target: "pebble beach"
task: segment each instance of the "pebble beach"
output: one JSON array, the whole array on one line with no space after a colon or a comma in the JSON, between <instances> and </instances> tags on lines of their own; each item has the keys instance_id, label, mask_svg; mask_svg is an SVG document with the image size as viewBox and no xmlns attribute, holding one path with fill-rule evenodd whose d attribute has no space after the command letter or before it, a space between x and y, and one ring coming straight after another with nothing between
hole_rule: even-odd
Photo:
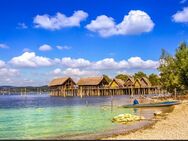
<instances>
[{"instance_id":1,"label":"pebble beach","mask_svg":"<svg viewBox=\"0 0 188 141\"><path fill-rule=\"evenodd\" d=\"M134 132L133 132L128 133L130 134L120 135L114 137L106 138L109 140L124 140L129 139L127 140L134 139L145 139L143 140L164 139L162 140L168 139L172 140L177 139L188 139L188 101L183 99L182 104L178 105L175 106L173 111L166 116L165 119L159 120L161 121L156 122L156 124L150 126L149 128L143 129L138 130Z\"/></svg>"}]
</instances>

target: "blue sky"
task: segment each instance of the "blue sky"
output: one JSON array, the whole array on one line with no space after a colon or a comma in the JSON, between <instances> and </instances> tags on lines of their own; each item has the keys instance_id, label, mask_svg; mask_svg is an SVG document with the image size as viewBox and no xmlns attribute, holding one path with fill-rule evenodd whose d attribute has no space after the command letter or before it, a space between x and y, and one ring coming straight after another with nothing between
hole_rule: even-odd
<instances>
[{"instance_id":1,"label":"blue sky","mask_svg":"<svg viewBox=\"0 0 188 141\"><path fill-rule=\"evenodd\" d=\"M0 75L3 79L0 80L0 85L41 85L46 84L55 77L66 76L72 76L76 81L80 77L107 74L112 77L119 73L124 73L131 74L138 71L143 71L148 74L153 73L159 73L156 69L161 52L161 48L166 49L169 53L173 54L181 41L187 41L188 21L188 1L184 0L139 0L105 0L101 1L91 0L44 0L46 1L38 0L0 0L0 16L1 20L0 25Z\"/></svg>"}]
</instances>

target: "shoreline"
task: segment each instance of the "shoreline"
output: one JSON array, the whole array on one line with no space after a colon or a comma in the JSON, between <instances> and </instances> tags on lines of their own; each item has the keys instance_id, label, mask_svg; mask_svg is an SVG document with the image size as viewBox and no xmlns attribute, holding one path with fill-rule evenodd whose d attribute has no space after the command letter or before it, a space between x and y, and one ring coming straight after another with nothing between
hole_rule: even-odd
<instances>
[{"instance_id":1,"label":"shoreline","mask_svg":"<svg viewBox=\"0 0 188 141\"><path fill-rule=\"evenodd\" d=\"M68 139L78 140L76 139L80 140L84 139L85 140L101 140L105 139L104 140L109 138L114 137L121 135L130 134L128 133L139 131L137 130L145 129L149 128L158 122L158 120L160 120L161 119L156 119L154 115L152 116L154 117L145 120L134 122L136 123L131 123L128 128L122 128L122 127L118 129L114 130L110 130L103 133L86 134L82 134L75 136L60 136L54 139L67 139L70 140ZM173 108L169 108L165 110L160 110L163 114L164 115L166 114L164 113L167 113L172 112L174 108L172 107ZM157 100L158 102L162 100ZM148 109L147 107L146 109ZM166 116L162 116L164 117Z\"/></svg>"},{"instance_id":2,"label":"shoreline","mask_svg":"<svg viewBox=\"0 0 188 141\"><path fill-rule=\"evenodd\" d=\"M184 118L188 116L188 100L182 100L182 103L179 105L175 105L174 110L167 115L166 114L165 118L160 121L157 121L147 126L139 128L139 129L128 132L107 138L102 138L102 140L115 140L134 139L142 139L146 140L151 139L188 139L188 128L185 123L188 123L188 119Z\"/></svg>"}]
</instances>

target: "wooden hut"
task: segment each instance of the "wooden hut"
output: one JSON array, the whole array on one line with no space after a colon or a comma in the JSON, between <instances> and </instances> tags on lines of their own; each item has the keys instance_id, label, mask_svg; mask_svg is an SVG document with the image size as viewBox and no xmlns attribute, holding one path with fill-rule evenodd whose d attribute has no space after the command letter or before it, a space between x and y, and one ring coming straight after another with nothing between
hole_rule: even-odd
<instances>
[{"instance_id":1,"label":"wooden hut","mask_svg":"<svg viewBox=\"0 0 188 141\"><path fill-rule=\"evenodd\" d=\"M77 83L79 92L78 91L78 95L82 97L83 96L91 96L98 95L99 97L100 93L100 89L103 89L107 87L109 83L108 82L104 77L89 77L85 78L81 78Z\"/></svg>"},{"instance_id":2,"label":"wooden hut","mask_svg":"<svg viewBox=\"0 0 188 141\"><path fill-rule=\"evenodd\" d=\"M62 78L58 78L54 79L50 82L48 86L50 87L51 95L54 96L73 96L77 93L75 91L75 87L76 83L71 79L73 78L68 77L64 77Z\"/></svg>"},{"instance_id":3,"label":"wooden hut","mask_svg":"<svg viewBox=\"0 0 188 141\"><path fill-rule=\"evenodd\" d=\"M125 82L124 86L126 89L125 88L125 93L131 95L133 94L133 90L135 81L134 77L129 76Z\"/></svg>"},{"instance_id":4,"label":"wooden hut","mask_svg":"<svg viewBox=\"0 0 188 141\"><path fill-rule=\"evenodd\" d=\"M133 86L135 87L133 88L141 88L141 81L137 78L135 81Z\"/></svg>"},{"instance_id":5,"label":"wooden hut","mask_svg":"<svg viewBox=\"0 0 188 141\"><path fill-rule=\"evenodd\" d=\"M124 87L134 87L135 80L134 77L128 77L124 85L126 86Z\"/></svg>"},{"instance_id":6,"label":"wooden hut","mask_svg":"<svg viewBox=\"0 0 188 141\"><path fill-rule=\"evenodd\" d=\"M110 88L123 88L125 83L124 81L120 79L115 78L110 82L109 87Z\"/></svg>"},{"instance_id":7,"label":"wooden hut","mask_svg":"<svg viewBox=\"0 0 188 141\"><path fill-rule=\"evenodd\" d=\"M142 85L142 89L144 90L144 93L151 94L149 93L154 93L152 94L157 93L158 89L159 89L158 86L152 86L148 78L144 77L143 76L140 80Z\"/></svg>"},{"instance_id":8,"label":"wooden hut","mask_svg":"<svg viewBox=\"0 0 188 141\"><path fill-rule=\"evenodd\" d=\"M151 84L148 78L144 77L143 76L140 80L141 84L141 87L151 87Z\"/></svg>"},{"instance_id":9,"label":"wooden hut","mask_svg":"<svg viewBox=\"0 0 188 141\"><path fill-rule=\"evenodd\" d=\"M137 79L135 79L134 86L134 94L140 94L141 90L141 86L142 86L140 81L137 77Z\"/></svg>"}]
</instances>

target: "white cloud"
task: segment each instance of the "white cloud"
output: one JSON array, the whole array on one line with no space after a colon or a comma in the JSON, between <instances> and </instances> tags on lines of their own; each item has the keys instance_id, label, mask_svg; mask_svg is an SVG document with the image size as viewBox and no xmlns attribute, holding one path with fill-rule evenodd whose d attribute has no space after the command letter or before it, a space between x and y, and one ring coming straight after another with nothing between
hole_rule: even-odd
<instances>
[{"instance_id":1,"label":"white cloud","mask_svg":"<svg viewBox=\"0 0 188 141\"><path fill-rule=\"evenodd\" d=\"M27 29L29 27L24 23L18 23L18 27L17 28L23 29Z\"/></svg>"},{"instance_id":2,"label":"white cloud","mask_svg":"<svg viewBox=\"0 0 188 141\"><path fill-rule=\"evenodd\" d=\"M46 14L44 15L37 15L34 19L33 23L35 24L35 27L40 28L42 28L52 30L58 30L63 28L68 27L80 26L80 22L84 20L88 17L88 13L85 12L81 10L78 10L77 12L76 10L72 16L68 17L67 16L63 14L58 12L55 16L50 16Z\"/></svg>"},{"instance_id":3,"label":"white cloud","mask_svg":"<svg viewBox=\"0 0 188 141\"><path fill-rule=\"evenodd\" d=\"M50 59L46 57L38 56L36 56L35 52L26 52L24 53L20 56L15 57L10 60L10 63L16 66L21 67L38 67L49 66L53 65L53 61Z\"/></svg>"},{"instance_id":4,"label":"white cloud","mask_svg":"<svg viewBox=\"0 0 188 141\"><path fill-rule=\"evenodd\" d=\"M0 74L1 78L6 78L10 77L17 76L19 75L19 71L17 69L7 68L1 68L0 70Z\"/></svg>"},{"instance_id":5,"label":"white cloud","mask_svg":"<svg viewBox=\"0 0 188 141\"><path fill-rule=\"evenodd\" d=\"M115 23L113 18L109 17L105 16L107 15L102 15L100 16L99 16L95 19L97 20L92 20L90 24L86 25L86 28L91 31L94 32L98 32L101 36L105 37L108 36L115 35L117 31Z\"/></svg>"},{"instance_id":6,"label":"white cloud","mask_svg":"<svg viewBox=\"0 0 188 141\"><path fill-rule=\"evenodd\" d=\"M89 60L86 60L82 58L74 59L73 59L69 57L64 57L64 59L63 57L61 61L62 65L63 65L67 67L73 67L71 68L82 67L86 67L90 65L91 64Z\"/></svg>"},{"instance_id":7,"label":"white cloud","mask_svg":"<svg viewBox=\"0 0 188 141\"><path fill-rule=\"evenodd\" d=\"M99 33L100 36L105 37L111 36L114 35L129 35L140 34L144 32L149 32L153 30L154 24L149 15L143 11L137 10L132 10L127 14L129 15L125 15L123 20L121 23L117 24L115 23L113 18L105 15L98 16L95 20L92 20L90 24L86 25L86 28L91 31L94 32Z\"/></svg>"},{"instance_id":8,"label":"white cloud","mask_svg":"<svg viewBox=\"0 0 188 141\"><path fill-rule=\"evenodd\" d=\"M69 57L65 57L61 59L62 60L56 58L54 61L55 62L59 64L61 64L65 67L74 68L83 68L87 69L102 70L111 70L128 69L154 69L158 67L158 61L148 60L143 60L139 57L132 57L127 60L125 60L115 61L114 58L105 58L105 59L94 62L92 62L88 60L82 58L74 59L73 59Z\"/></svg>"},{"instance_id":9,"label":"white cloud","mask_svg":"<svg viewBox=\"0 0 188 141\"><path fill-rule=\"evenodd\" d=\"M68 68L62 72L64 73L62 74L69 76L73 76L74 78L74 76L78 77L85 76L94 76L98 75L98 72L94 71L85 70L81 70L77 68Z\"/></svg>"},{"instance_id":10,"label":"white cloud","mask_svg":"<svg viewBox=\"0 0 188 141\"><path fill-rule=\"evenodd\" d=\"M34 52L26 52L21 55L16 57L13 57L9 62L5 62L2 60L0 60L0 76L3 80L0 80L0 85L2 84L21 85L39 85L48 83L52 78L52 77L56 77L69 76L75 79L79 79L81 77L96 76L104 74L111 76L115 75L117 72L130 74L130 72L135 72L139 70L144 70L142 71L151 70L155 70L159 64L158 61L148 60L144 60L139 57L130 57L132 58L117 61L113 58L105 58L101 60L95 61L90 61L83 58L79 58L75 59L69 57L65 57L61 59L58 58L52 59L45 57L41 56L37 56ZM48 72L41 72L41 70L35 68L40 67L46 67L48 66L52 66L48 69L56 67L57 68ZM19 70L12 68L13 67L20 67ZM30 68L31 72L30 70L28 73L26 68ZM24 78L28 78L28 81L24 80ZM32 74L32 69L35 74ZM40 75L40 79L39 81L39 77ZM31 82L30 80L32 80L32 84Z\"/></svg>"},{"instance_id":11,"label":"white cloud","mask_svg":"<svg viewBox=\"0 0 188 141\"><path fill-rule=\"evenodd\" d=\"M62 70L59 68L58 68L54 69L54 70L50 72L50 74L57 75L61 75L62 74Z\"/></svg>"},{"instance_id":12,"label":"white cloud","mask_svg":"<svg viewBox=\"0 0 188 141\"><path fill-rule=\"evenodd\" d=\"M159 65L158 61L147 60L145 61L143 60L139 57L132 57L128 59L128 63L130 68L146 69L156 69L158 66Z\"/></svg>"},{"instance_id":13,"label":"white cloud","mask_svg":"<svg viewBox=\"0 0 188 141\"><path fill-rule=\"evenodd\" d=\"M0 68L2 68L6 66L5 62L1 60L0 61Z\"/></svg>"},{"instance_id":14,"label":"white cloud","mask_svg":"<svg viewBox=\"0 0 188 141\"><path fill-rule=\"evenodd\" d=\"M60 45L56 46L57 49L62 50L67 50L71 49L71 47L66 45L64 46L58 46Z\"/></svg>"},{"instance_id":15,"label":"white cloud","mask_svg":"<svg viewBox=\"0 0 188 141\"><path fill-rule=\"evenodd\" d=\"M122 60L118 62L116 61L112 58L106 58L104 59L93 63L92 68L98 70L112 70L129 69L154 69L158 67L158 61L147 60L145 61L143 60L139 57L133 57L129 58L126 62L126 60Z\"/></svg>"},{"instance_id":16,"label":"white cloud","mask_svg":"<svg viewBox=\"0 0 188 141\"><path fill-rule=\"evenodd\" d=\"M108 70L113 69L114 70L123 68L127 68L128 67L128 63L127 62L123 60L119 62L117 62L112 58L106 58L104 59L93 63L92 67L93 69L102 70Z\"/></svg>"},{"instance_id":17,"label":"white cloud","mask_svg":"<svg viewBox=\"0 0 188 141\"><path fill-rule=\"evenodd\" d=\"M1 43L0 44L0 48L7 49L5 48L9 48L9 46L5 44Z\"/></svg>"},{"instance_id":18,"label":"white cloud","mask_svg":"<svg viewBox=\"0 0 188 141\"><path fill-rule=\"evenodd\" d=\"M39 47L40 52L41 51L49 51L53 49L50 45L46 44L45 44Z\"/></svg>"},{"instance_id":19,"label":"white cloud","mask_svg":"<svg viewBox=\"0 0 188 141\"><path fill-rule=\"evenodd\" d=\"M188 7L184 7L182 11L178 11L177 13L172 16L174 22L185 23L187 23L188 21Z\"/></svg>"}]
</instances>

